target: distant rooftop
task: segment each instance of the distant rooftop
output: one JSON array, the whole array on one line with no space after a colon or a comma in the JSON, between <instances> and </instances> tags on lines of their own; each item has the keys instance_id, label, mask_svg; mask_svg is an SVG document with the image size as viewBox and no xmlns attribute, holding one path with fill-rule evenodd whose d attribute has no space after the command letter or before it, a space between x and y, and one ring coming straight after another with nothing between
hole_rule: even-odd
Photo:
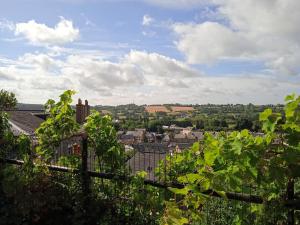
<instances>
[{"instance_id":1,"label":"distant rooftop","mask_svg":"<svg viewBox=\"0 0 300 225\"><path fill-rule=\"evenodd\" d=\"M35 131L40 125L44 120L35 115L34 116L34 111L30 111L24 110L26 111L8 111L10 124L12 125L12 130L15 135L19 135L22 133L28 135L33 135Z\"/></svg>"}]
</instances>

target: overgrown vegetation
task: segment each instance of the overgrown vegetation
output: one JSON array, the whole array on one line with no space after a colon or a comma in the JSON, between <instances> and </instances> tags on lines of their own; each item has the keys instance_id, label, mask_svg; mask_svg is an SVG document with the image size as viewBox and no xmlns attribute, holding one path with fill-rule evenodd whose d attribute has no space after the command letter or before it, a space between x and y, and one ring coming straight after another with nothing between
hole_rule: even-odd
<instances>
[{"instance_id":1,"label":"overgrown vegetation","mask_svg":"<svg viewBox=\"0 0 300 225\"><path fill-rule=\"evenodd\" d=\"M152 224L157 222L162 208L163 202L160 196L160 191L155 188L147 187L143 184L144 173L139 174L130 182L126 182L115 179L111 180L95 179L91 180L89 194L83 189L81 174L69 174L50 171L47 166L51 161L55 152L61 141L79 133L85 133L88 137L88 147L98 159L99 167L99 172L118 173L124 175L130 171L126 167L126 158L123 147L117 142L116 131L109 116L102 116L97 112L93 112L87 119L86 124L82 127L76 123L73 110L71 106L73 91L68 90L61 95L59 101L49 100L45 105L45 109L49 112L49 116L36 132L38 144L34 147L26 136L12 137L9 129L8 118L5 117L6 126L1 126L1 131L5 137L9 134L12 138L1 144L1 153L6 145L10 147L7 151L12 155L24 160L24 164L19 166L1 163L0 172L0 224L10 225L23 224L102 224ZM74 166L80 169L80 161L77 155L71 155L60 158L68 165ZM6 157L5 153L1 157Z\"/></svg>"},{"instance_id":2,"label":"overgrown vegetation","mask_svg":"<svg viewBox=\"0 0 300 225\"><path fill-rule=\"evenodd\" d=\"M261 131L261 128L259 120L259 113L263 112L265 109L269 108L276 112L282 113L284 106L280 104L276 105L256 105L250 104L246 105L238 104L214 105L215 104L193 105L188 105L195 109L192 111L170 112L171 113L163 112L149 113L145 110L145 106L140 106L133 104L129 104L127 105L120 105L115 107L111 106L96 106L97 111L98 109L110 114L115 121L116 119L115 127L119 130L133 130L136 128L145 128L149 131L154 132L163 132L162 126L167 126L174 124L183 127L192 127L197 130L214 131L223 131L225 130L230 131L247 129L251 131ZM162 105L169 109L170 109L172 105ZM177 106L183 106L179 104L174 104Z\"/></svg>"},{"instance_id":3,"label":"overgrown vegetation","mask_svg":"<svg viewBox=\"0 0 300 225\"><path fill-rule=\"evenodd\" d=\"M300 189L299 179L300 163L300 96L291 95L286 97L286 105L283 114L266 109L259 117L264 135L254 136L248 130L236 131L229 133L221 132L216 136L206 133L203 141L195 143L191 148L168 157L157 172L167 171L167 174L159 174L162 182L180 184L184 188L171 188L167 190L143 184L146 172L141 172L129 180L115 178L110 180L95 178L91 179L88 194L83 187L82 174L54 172L49 170L47 166L61 141L79 133L85 133L88 138L88 148L98 159L98 172L129 176L130 171L126 163L127 159L122 146L117 142L116 132L110 115L103 116L97 112L91 113L83 127L76 123L71 105L74 91L63 92L58 103L50 99L45 106L50 115L36 132L38 140L37 146L32 146L30 140L25 136L15 137L11 134L7 116L3 113L0 130L1 158L8 152L23 159L24 165L11 165L1 162L0 167L0 225L35 224L90 224L251 224L284 224L287 220L287 210L284 205L287 198L286 190L289 185L295 186L296 196ZM263 204L238 203L228 200L227 192L254 194L263 198ZM80 169L80 160L78 156L72 155L63 159ZM223 198L212 197L210 193L216 193ZM2 109L7 110L8 104L4 101ZM5 96L13 96L5 92Z\"/></svg>"},{"instance_id":4,"label":"overgrown vegetation","mask_svg":"<svg viewBox=\"0 0 300 225\"><path fill-rule=\"evenodd\" d=\"M204 212L205 207L209 201L209 194L202 194L215 192L227 199L226 192L241 192L247 190L248 193L255 189L255 193L263 198L263 204L252 205L250 204L242 206L232 218L231 223L240 224L249 224L253 223L258 224L269 223L261 220L267 216L270 220L274 215L277 218L276 223L283 223L286 221L287 211L283 209L284 203L284 199L287 199L287 186L296 186L296 192L299 192L300 160L300 96L290 95L286 97L286 104L283 116L279 113L273 113L271 109L267 109L261 114L259 118L262 124L263 136L255 136L250 134L248 130L237 131L230 133L221 132L216 138L210 134L206 134L203 141L194 144L192 148L167 159L167 164L169 173L167 178L169 181L178 182L184 185L182 189L170 188L176 195L174 200L168 202L165 212L164 221L167 224L199 224L206 216L200 214Z\"/></svg>"}]
</instances>

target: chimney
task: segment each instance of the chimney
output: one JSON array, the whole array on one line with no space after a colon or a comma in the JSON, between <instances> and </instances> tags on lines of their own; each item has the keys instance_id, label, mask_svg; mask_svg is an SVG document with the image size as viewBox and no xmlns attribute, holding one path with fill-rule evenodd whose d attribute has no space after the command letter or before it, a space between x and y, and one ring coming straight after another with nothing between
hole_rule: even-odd
<instances>
[{"instance_id":1,"label":"chimney","mask_svg":"<svg viewBox=\"0 0 300 225\"><path fill-rule=\"evenodd\" d=\"M85 117L84 108L85 110L83 103L82 105L82 101L79 97L78 102L78 104L76 104L76 122L80 124L82 124L84 121Z\"/></svg>"},{"instance_id":2,"label":"chimney","mask_svg":"<svg viewBox=\"0 0 300 225\"><path fill-rule=\"evenodd\" d=\"M88 100L85 100L85 117L88 117L90 114L90 107L88 103Z\"/></svg>"},{"instance_id":3,"label":"chimney","mask_svg":"<svg viewBox=\"0 0 300 225\"><path fill-rule=\"evenodd\" d=\"M78 104L76 104L76 122L80 124L83 124L86 118L86 117L90 115L90 105L89 107L88 102L89 101L85 100L85 105L82 104L82 101L79 97L78 102Z\"/></svg>"}]
</instances>

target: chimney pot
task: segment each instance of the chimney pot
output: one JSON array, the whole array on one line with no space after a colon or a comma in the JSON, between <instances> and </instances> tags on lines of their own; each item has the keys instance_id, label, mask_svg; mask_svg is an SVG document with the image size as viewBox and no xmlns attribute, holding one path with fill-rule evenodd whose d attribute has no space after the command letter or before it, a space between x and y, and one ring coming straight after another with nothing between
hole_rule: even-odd
<instances>
[{"instance_id":1,"label":"chimney pot","mask_svg":"<svg viewBox=\"0 0 300 225\"><path fill-rule=\"evenodd\" d=\"M85 105L82 104L82 101L79 97L78 102L78 104L76 106L76 119L77 123L82 124L83 124L86 118L86 117L90 115L90 105L89 107L88 102L89 101L85 100Z\"/></svg>"}]
</instances>

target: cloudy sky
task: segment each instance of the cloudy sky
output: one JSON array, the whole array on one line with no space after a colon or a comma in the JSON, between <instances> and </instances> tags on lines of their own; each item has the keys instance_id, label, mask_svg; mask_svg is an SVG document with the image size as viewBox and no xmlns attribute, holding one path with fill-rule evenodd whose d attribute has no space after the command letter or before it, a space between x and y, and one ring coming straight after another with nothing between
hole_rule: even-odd
<instances>
[{"instance_id":1,"label":"cloudy sky","mask_svg":"<svg viewBox=\"0 0 300 225\"><path fill-rule=\"evenodd\" d=\"M111 0L10 0L1 2L0 13L0 88L16 92L19 102L34 103L43 103L49 98L56 98L63 90L73 89L78 92L77 96L89 99L92 104L107 104L112 105L130 103L143 104L166 103L250 103L261 104L282 102L285 95L293 92L300 93L300 0Z\"/></svg>"}]
</instances>

